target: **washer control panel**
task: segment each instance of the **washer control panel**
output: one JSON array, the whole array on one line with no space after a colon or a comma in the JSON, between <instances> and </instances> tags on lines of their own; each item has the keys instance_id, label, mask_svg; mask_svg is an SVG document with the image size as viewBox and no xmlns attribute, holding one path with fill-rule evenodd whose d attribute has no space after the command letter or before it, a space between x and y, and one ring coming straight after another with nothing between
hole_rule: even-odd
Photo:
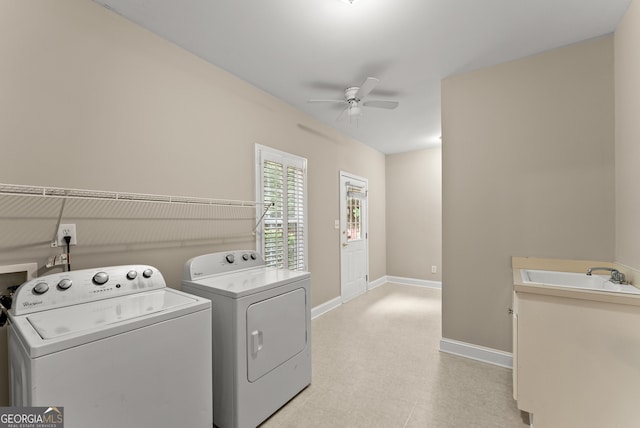
<instances>
[{"instance_id":1,"label":"washer control panel","mask_svg":"<svg viewBox=\"0 0 640 428\"><path fill-rule=\"evenodd\" d=\"M183 280L191 280L234 271L239 270L257 267L266 265L263 259L259 253L253 250L238 250L233 251L214 253L198 256L189 260L185 265L183 276Z\"/></svg>"},{"instance_id":2,"label":"washer control panel","mask_svg":"<svg viewBox=\"0 0 640 428\"><path fill-rule=\"evenodd\" d=\"M156 268L146 265L128 265L71 271L53 274L33 279L22 284L13 296L11 314L20 315L30 313L92 301L157 289L165 288L166 284L162 275Z\"/></svg>"}]
</instances>

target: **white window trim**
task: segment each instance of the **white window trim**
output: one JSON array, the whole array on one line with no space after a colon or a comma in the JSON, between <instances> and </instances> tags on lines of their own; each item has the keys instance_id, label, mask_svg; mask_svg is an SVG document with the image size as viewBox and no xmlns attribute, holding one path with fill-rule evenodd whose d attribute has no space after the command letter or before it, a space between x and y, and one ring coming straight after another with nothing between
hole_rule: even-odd
<instances>
[{"instance_id":1,"label":"white window trim","mask_svg":"<svg viewBox=\"0 0 640 428\"><path fill-rule=\"evenodd\" d=\"M298 156L263 145L255 144L255 187L256 201L263 202L264 197L263 192L263 161L268 160L286 165L297 167L303 169L304 173L303 196L303 218L303 227L304 269L308 271L308 212L307 183L307 159L302 157ZM256 249L261 252L263 251L264 237L264 222L261 222L255 232L256 240ZM260 203L256 207L256 218L259 219L267 207ZM287 210L284 210L285 217Z\"/></svg>"}]
</instances>

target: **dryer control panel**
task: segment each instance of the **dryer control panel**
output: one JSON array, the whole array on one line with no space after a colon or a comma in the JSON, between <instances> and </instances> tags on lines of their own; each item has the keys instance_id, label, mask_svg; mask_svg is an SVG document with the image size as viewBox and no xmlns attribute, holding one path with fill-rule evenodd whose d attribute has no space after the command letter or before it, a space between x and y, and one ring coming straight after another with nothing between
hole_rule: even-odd
<instances>
[{"instance_id":1,"label":"dryer control panel","mask_svg":"<svg viewBox=\"0 0 640 428\"><path fill-rule=\"evenodd\" d=\"M166 284L162 275L156 268L146 265L125 265L81 270L52 274L33 279L22 284L14 294L11 312L15 315L20 315L119 296L157 289L165 288Z\"/></svg>"},{"instance_id":2,"label":"dryer control panel","mask_svg":"<svg viewBox=\"0 0 640 428\"><path fill-rule=\"evenodd\" d=\"M182 280L193 280L203 278L214 275L232 272L244 269L252 268L265 265L263 258L259 253L253 250L239 250L207 254L195 257L186 262Z\"/></svg>"}]
</instances>

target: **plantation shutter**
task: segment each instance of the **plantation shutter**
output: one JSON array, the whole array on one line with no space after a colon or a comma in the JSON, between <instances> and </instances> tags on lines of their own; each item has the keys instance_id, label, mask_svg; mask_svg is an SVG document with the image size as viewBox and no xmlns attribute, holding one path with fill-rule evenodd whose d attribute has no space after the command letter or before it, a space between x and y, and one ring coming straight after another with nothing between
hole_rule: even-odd
<instances>
[{"instance_id":1,"label":"plantation shutter","mask_svg":"<svg viewBox=\"0 0 640 428\"><path fill-rule=\"evenodd\" d=\"M261 249L266 265L295 270L306 270L306 160L295 156L257 145L256 150L256 165L259 179L256 185L258 194L265 207L273 203L264 217L260 227L261 233L256 233L257 248Z\"/></svg>"},{"instance_id":2,"label":"plantation shutter","mask_svg":"<svg viewBox=\"0 0 640 428\"><path fill-rule=\"evenodd\" d=\"M266 205L272 202L275 204L269 210L263 221L263 256L267 265L272 266L283 267L284 241L283 191L284 184L283 173L283 165L275 162L268 161L264 161L263 166L263 201Z\"/></svg>"},{"instance_id":3,"label":"plantation shutter","mask_svg":"<svg viewBox=\"0 0 640 428\"><path fill-rule=\"evenodd\" d=\"M287 166L287 229L288 243L287 247L288 255L288 268L294 270L305 270L305 262L306 258L305 245L305 227L304 184L304 170L293 166Z\"/></svg>"}]
</instances>

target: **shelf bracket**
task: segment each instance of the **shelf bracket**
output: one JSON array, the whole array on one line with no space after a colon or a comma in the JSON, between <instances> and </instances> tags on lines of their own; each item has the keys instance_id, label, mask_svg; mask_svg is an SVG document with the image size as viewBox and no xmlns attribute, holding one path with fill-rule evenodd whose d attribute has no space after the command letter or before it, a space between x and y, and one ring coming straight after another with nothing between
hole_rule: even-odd
<instances>
[{"instance_id":1,"label":"shelf bracket","mask_svg":"<svg viewBox=\"0 0 640 428\"><path fill-rule=\"evenodd\" d=\"M275 206L275 201L274 203L273 201L268 204L267 204L265 209L263 213L259 219L258 220L255 226L252 231L253 234L255 235L257 229L260 225L271 207Z\"/></svg>"}]
</instances>

